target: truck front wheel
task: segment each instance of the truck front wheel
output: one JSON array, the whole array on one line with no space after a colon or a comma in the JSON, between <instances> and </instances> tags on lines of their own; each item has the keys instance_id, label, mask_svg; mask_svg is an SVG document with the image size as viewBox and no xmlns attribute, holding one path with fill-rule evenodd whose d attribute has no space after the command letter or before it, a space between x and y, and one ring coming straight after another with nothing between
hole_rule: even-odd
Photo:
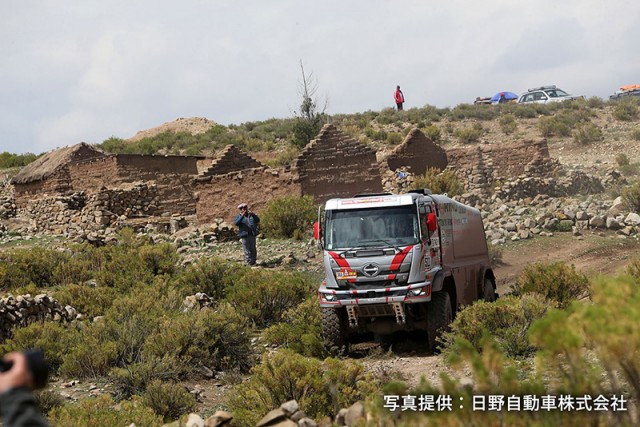
<instances>
[{"instance_id":1,"label":"truck front wheel","mask_svg":"<svg viewBox=\"0 0 640 427\"><path fill-rule=\"evenodd\" d=\"M453 319L453 314L451 300L449 293L445 291L442 291L433 293L431 302L427 305L427 331L430 351L435 354L438 351L442 334L447 331Z\"/></svg>"},{"instance_id":2,"label":"truck front wheel","mask_svg":"<svg viewBox=\"0 0 640 427\"><path fill-rule=\"evenodd\" d=\"M493 282L487 277L485 277L483 287L483 298L485 302L493 302L497 299L495 290L493 284Z\"/></svg>"},{"instance_id":3,"label":"truck front wheel","mask_svg":"<svg viewBox=\"0 0 640 427\"><path fill-rule=\"evenodd\" d=\"M343 317L339 311L331 308L322 308L322 337L325 344L329 349L335 348L340 352L344 351L344 347L346 342L345 337Z\"/></svg>"}]
</instances>

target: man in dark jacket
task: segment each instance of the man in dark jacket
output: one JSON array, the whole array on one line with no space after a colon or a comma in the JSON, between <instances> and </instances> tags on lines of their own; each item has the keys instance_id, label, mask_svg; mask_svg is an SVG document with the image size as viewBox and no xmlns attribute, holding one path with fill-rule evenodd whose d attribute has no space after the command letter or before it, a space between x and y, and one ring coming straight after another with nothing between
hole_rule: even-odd
<instances>
[{"instance_id":1,"label":"man in dark jacket","mask_svg":"<svg viewBox=\"0 0 640 427\"><path fill-rule=\"evenodd\" d=\"M235 225L239 227L239 236L241 239L243 247L245 260L248 265L255 265L257 256L256 241L256 237L258 233L258 225L260 221L259 216L250 211L248 205L245 203L241 203L238 207L239 213L234 220Z\"/></svg>"},{"instance_id":2,"label":"man in dark jacket","mask_svg":"<svg viewBox=\"0 0 640 427\"><path fill-rule=\"evenodd\" d=\"M48 426L47 422L39 410L35 402L35 398L32 391L33 387L33 378L28 366L26 357L24 353L9 353L4 357L4 361L13 363L11 368L5 372L0 372L0 411L5 427L14 427L31 426L35 427Z\"/></svg>"}]
</instances>

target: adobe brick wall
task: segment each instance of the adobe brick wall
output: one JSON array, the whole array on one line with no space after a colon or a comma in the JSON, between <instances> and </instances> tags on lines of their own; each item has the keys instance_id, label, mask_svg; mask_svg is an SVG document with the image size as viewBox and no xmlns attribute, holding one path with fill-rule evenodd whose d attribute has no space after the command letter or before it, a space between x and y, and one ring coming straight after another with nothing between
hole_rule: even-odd
<instances>
[{"instance_id":1,"label":"adobe brick wall","mask_svg":"<svg viewBox=\"0 0 640 427\"><path fill-rule=\"evenodd\" d=\"M70 180L68 167L63 167L44 180L14 185L15 203L18 208L25 207L29 201L35 198L45 197L49 195L68 194L72 189Z\"/></svg>"},{"instance_id":2,"label":"adobe brick wall","mask_svg":"<svg viewBox=\"0 0 640 427\"><path fill-rule=\"evenodd\" d=\"M439 146L426 136L418 129L414 128L405 138L401 144L395 148L391 154L386 158L386 162L389 169L393 171L399 168L404 168L409 167L411 172L415 175L421 175L425 173L428 168L436 168L443 171L448 165L447 154L444 149Z\"/></svg>"},{"instance_id":3,"label":"adobe brick wall","mask_svg":"<svg viewBox=\"0 0 640 427\"><path fill-rule=\"evenodd\" d=\"M105 188L112 187L120 182L118 174L117 159L116 155L110 155L102 158L71 164L68 166L71 184L72 188L76 191L84 191L88 193L93 193Z\"/></svg>"},{"instance_id":4,"label":"adobe brick wall","mask_svg":"<svg viewBox=\"0 0 640 427\"><path fill-rule=\"evenodd\" d=\"M377 164L375 151L361 143L339 131L332 124L326 124L315 139L308 144L303 150L292 166L292 173L298 175L303 195L312 195L317 202L321 203L333 197L348 197L358 193L374 193L382 191L382 182Z\"/></svg>"},{"instance_id":5,"label":"adobe brick wall","mask_svg":"<svg viewBox=\"0 0 640 427\"><path fill-rule=\"evenodd\" d=\"M236 206L245 201L259 216L261 211L271 199L284 196L302 196L301 186L292 174L265 167L261 167L220 175L196 178L194 185L197 195L196 212L198 223L212 223L218 218L222 218L230 223L237 212Z\"/></svg>"},{"instance_id":6,"label":"adobe brick wall","mask_svg":"<svg viewBox=\"0 0 640 427\"><path fill-rule=\"evenodd\" d=\"M264 165L240 150L234 145L230 144L225 147L221 153L201 175L205 176L222 175L232 172L255 168L263 167Z\"/></svg>"}]
</instances>

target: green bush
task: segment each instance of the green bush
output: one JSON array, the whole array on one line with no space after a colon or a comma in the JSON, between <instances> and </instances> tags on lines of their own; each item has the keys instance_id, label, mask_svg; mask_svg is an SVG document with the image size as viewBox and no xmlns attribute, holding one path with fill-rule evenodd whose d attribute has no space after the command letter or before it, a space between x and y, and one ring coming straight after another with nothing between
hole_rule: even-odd
<instances>
[{"instance_id":1,"label":"green bush","mask_svg":"<svg viewBox=\"0 0 640 427\"><path fill-rule=\"evenodd\" d=\"M632 121L638 118L638 106L636 102L630 100L628 101L624 101L618 102L614 108L613 113L613 117L621 121Z\"/></svg>"},{"instance_id":2,"label":"green bush","mask_svg":"<svg viewBox=\"0 0 640 427\"><path fill-rule=\"evenodd\" d=\"M582 145L585 145L596 142L599 142L603 140L603 133L599 127L592 123L586 123L577 127L573 134L575 142Z\"/></svg>"},{"instance_id":3,"label":"green bush","mask_svg":"<svg viewBox=\"0 0 640 427\"><path fill-rule=\"evenodd\" d=\"M265 327L281 321L285 312L296 306L308 296L315 293L315 283L308 276L295 272L273 272L258 270L252 270L237 281L229 291L226 300L258 327Z\"/></svg>"},{"instance_id":4,"label":"green bush","mask_svg":"<svg viewBox=\"0 0 640 427\"><path fill-rule=\"evenodd\" d=\"M55 391L46 389L45 390L37 391L34 393L37 406L41 413L46 416L55 408L62 407L65 403L65 398Z\"/></svg>"},{"instance_id":5,"label":"green bush","mask_svg":"<svg viewBox=\"0 0 640 427\"><path fill-rule=\"evenodd\" d=\"M541 263L531 264L525 267L515 283L512 287L513 292L517 295L522 295L526 293L537 293L542 295L547 299L556 302L560 308L566 307L574 300L580 297L588 296L590 291L589 282L585 275L576 271L573 265L570 266L563 262L554 262L549 264Z\"/></svg>"},{"instance_id":6,"label":"green bush","mask_svg":"<svg viewBox=\"0 0 640 427\"><path fill-rule=\"evenodd\" d=\"M555 116L551 117L540 117L538 124L542 137L561 136L569 136L571 132L571 126L565 122L559 120Z\"/></svg>"},{"instance_id":7,"label":"green bush","mask_svg":"<svg viewBox=\"0 0 640 427\"><path fill-rule=\"evenodd\" d=\"M386 139L386 143L390 145L396 145L403 141L401 140L403 139L402 134L396 132L392 132L388 134Z\"/></svg>"},{"instance_id":8,"label":"green bush","mask_svg":"<svg viewBox=\"0 0 640 427\"><path fill-rule=\"evenodd\" d=\"M446 194L450 197L462 194L464 191L464 187L453 170L448 169L442 172L441 172L436 168L429 168L426 173L415 177L414 184L414 188L426 188L431 190L435 194Z\"/></svg>"},{"instance_id":9,"label":"green bush","mask_svg":"<svg viewBox=\"0 0 640 427\"><path fill-rule=\"evenodd\" d=\"M313 223L317 218L317 209L312 196L283 196L269 201L261 215L261 229L266 236L278 238L292 238L296 229L300 233L310 235Z\"/></svg>"},{"instance_id":10,"label":"green bush","mask_svg":"<svg viewBox=\"0 0 640 427\"><path fill-rule=\"evenodd\" d=\"M503 248L497 245L488 244L488 251L490 263L494 266L504 265L503 256L504 252Z\"/></svg>"},{"instance_id":11,"label":"green bush","mask_svg":"<svg viewBox=\"0 0 640 427\"><path fill-rule=\"evenodd\" d=\"M507 114L499 117L499 124L501 129L504 134L509 135L514 133L517 129L517 124L515 116L512 114Z\"/></svg>"},{"instance_id":12,"label":"green bush","mask_svg":"<svg viewBox=\"0 0 640 427\"><path fill-rule=\"evenodd\" d=\"M292 350L301 355L315 357L322 357L327 356L321 336L321 310L316 296L312 296L293 308L285 312L282 322L273 325L264 331L264 338L269 344L281 346Z\"/></svg>"},{"instance_id":13,"label":"green bush","mask_svg":"<svg viewBox=\"0 0 640 427\"><path fill-rule=\"evenodd\" d=\"M130 364L123 368L117 367L110 370L109 374L109 378L114 388L116 398L121 399L127 399L134 395L141 395L153 381L177 381L187 376L190 371L189 367L181 360L168 355L158 358L149 358L143 361Z\"/></svg>"},{"instance_id":14,"label":"green bush","mask_svg":"<svg viewBox=\"0 0 640 427\"><path fill-rule=\"evenodd\" d=\"M299 403L301 409L311 418L318 419L329 414L336 414L340 408L347 407L359 400L363 400L376 392L377 388L371 377L365 374L362 365L349 361L326 359L323 363L319 360L302 356L291 351L282 349L272 355L264 354L262 363L254 367L250 379L234 389L228 404L234 415L234 425L242 427L255 425L263 415L287 401L294 399Z\"/></svg>"},{"instance_id":15,"label":"green bush","mask_svg":"<svg viewBox=\"0 0 640 427\"><path fill-rule=\"evenodd\" d=\"M605 102L602 98L595 96L591 97L587 100L587 106L591 108L600 109L605 108L603 107L607 104Z\"/></svg>"},{"instance_id":16,"label":"green bush","mask_svg":"<svg viewBox=\"0 0 640 427\"><path fill-rule=\"evenodd\" d=\"M477 123L473 126L460 129L456 129L453 134L459 141L464 144L477 143L484 134L484 130L480 124Z\"/></svg>"},{"instance_id":17,"label":"green bush","mask_svg":"<svg viewBox=\"0 0 640 427\"><path fill-rule=\"evenodd\" d=\"M435 143L440 143L442 139L441 132L438 126L432 125L430 125L423 128L422 131L425 135L428 138Z\"/></svg>"},{"instance_id":18,"label":"green bush","mask_svg":"<svg viewBox=\"0 0 640 427\"><path fill-rule=\"evenodd\" d=\"M119 349L115 341L106 341L95 336L100 334L99 332L94 334L95 328L85 328L81 333L73 345L66 349L62 364L59 371L61 375L72 378L91 379L105 376L116 363Z\"/></svg>"},{"instance_id":19,"label":"green bush","mask_svg":"<svg viewBox=\"0 0 640 427\"><path fill-rule=\"evenodd\" d=\"M127 426L133 423L138 426L158 426L163 425L163 418L155 414L152 409L144 405L140 398L134 398L128 401L123 401L116 405L112 398L106 395L82 400L76 404L69 404L52 410L49 417L49 421L52 426L79 427Z\"/></svg>"},{"instance_id":20,"label":"green bush","mask_svg":"<svg viewBox=\"0 0 640 427\"><path fill-rule=\"evenodd\" d=\"M640 257L635 257L629 264L626 268L626 273L638 281L640 281Z\"/></svg>"},{"instance_id":21,"label":"green bush","mask_svg":"<svg viewBox=\"0 0 640 427\"><path fill-rule=\"evenodd\" d=\"M640 213L640 181L638 181L632 185L626 187L621 191L621 196L626 205L629 210L633 212Z\"/></svg>"},{"instance_id":22,"label":"green bush","mask_svg":"<svg viewBox=\"0 0 640 427\"><path fill-rule=\"evenodd\" d=\"M71 305L80 313L87 318L90 319L96 316L103 315L110 306L112 302L118 295L118 291L113 288L103 287L91 287L87 285L77 285L71 284L59 288L53 292L53 297L62 305Z\"/></svg>"},{"instance_id":23,"label":"green bush","mask_svg":"<svg viewBox=\"0 0 640 427\"><path fill-rule=\"evenodd\" d=\"M187 267L176 276L175 281L176 288L180 290L184 296L189 295L193 295L198 292L203 292L216 301L223 299L226 295L226 291L229 286L245 274L249 269L248 267L219 258L200 259Z\"/></svg>"},{"instance_id":24,"label":"green bush","mask_svg":"<svg viewBox=\"0 0 640 427\"><path fill-rule=\"evenodd\" d=\"M0 269L0 290L6 291L15 289L33 283L39 288L45 288L56 284L53 273L57 266L61 263L68 262L68 255L54 249L49 249L35 246L28 249L19 248L4 252L0 252L0 264L4 267Z\"/></svg>"},{"instance_id":25,"label":"green bush","mask_svg":"<svg viewBox=\"0 0 640 427\"><path fill-rule=\"evenodd\" d=\"M631 138L636 141L640 141L640 129L636 129L631 132Z\"/></svg>"},{"instance_id":26,"label":"green bush","mask_svg":"<svg viewBox=\"0 0 640 427\"><path fill-rule=\"evenodd\" d=\"M625 153L618 153L615 159L618 165L622 167L624 166L628 166L630 163L630 161L628 157Z\"/></svg>"},{"instance_id":27,"label":"green bush","mask_svg":"<svg viewBox=\"0 0 640 427\"><path fill-rule=\"evenodd\" d=\"M182 386L172 383L164 383L158 380L154 380L148 386L144 395L143 401L144 405L152 409L155 413L160 415L167 419L176 419L182 415L191 412L195 406L196 402L195 397L187 390Z\"/></svg>"},{"instance_id":28,"label":"green bush","mask_svg":"<svg viewBox=\"0 0 640 427\"><path fill-rule=\"evenodd\" d=\"M38 157L34 154L30 153L22 154L13 154L8 152L0 153L0 169L7 169L12 168L23 167L34 161Z\"/></svg>"},{"instance_id":29,"label":"green bush","mask_svg":"<svg viewBox=\"0 0 640 427\"><path fill-rule=\"evenodd\" d=\"M500 350L511 357L527 357L536 350L529 342L527 335L528 330L533 321L542 318L548 307L547 302L540 296L533 294L526 294L519 297L508 295L493 302L479 301L465 308L458 313L451 327L451 331L444 334L443 339L447 353L455 353L459 351L459 338L468 341L478 352L482 351L484 337L489 336L494 340Z\"/></svg>"},{"instance_id":30,"label":"green bush","mask_svg":"<svg viewBox=\"0 0 640 427\"><path fill-rule=\"evenodd\" d=\"M0 354L5 354L14 351L22 351L37 348L42 349L45 355L47 362L54 373L59 369L68 353L70 348L72 348L80 341L80 335L77 330L70 326L50 321L46 321L42 323L32 323L24 327L16 328L13 331L13 337L0 344Z\"/></svg>"}]
</instances>

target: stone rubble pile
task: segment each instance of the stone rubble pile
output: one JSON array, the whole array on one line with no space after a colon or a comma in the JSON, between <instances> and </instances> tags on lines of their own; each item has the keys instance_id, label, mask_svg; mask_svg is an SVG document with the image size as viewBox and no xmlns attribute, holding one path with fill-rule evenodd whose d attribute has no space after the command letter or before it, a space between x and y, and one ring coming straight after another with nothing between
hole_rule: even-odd
<instances>
[{"instance_id":1,"label":"stone rubble pile","mask_svg":"<svg viewBox=\"0 0 640 427\"><path fill-rule=\"evenodd\" d=\"M16 216L17 211L14 197L14 193L13 186L9 184L9 179L2 179L0 182L0 219L6 219L11 218Z\"/></svg>"},{"instance_id":2,"label":"stone rubble pile","mask_svg":"<svg viewBox=\"0 0 640 427\"><path fill-rule=\"evenodd\" d=\"M366 413L364 404L358 401L348 408L343 408L337 413L333 419L328 416L317 422L307 416L295 399L282 404L280 407L271 411L262 418L256 425L256 427L322 427L341 426L353 427L366 424L370 420L370 416ZM163 427L217 427L233 425L233 415L225 411L218 411L204 421L198 414L193 413L189 414L186 422L182 423L178 421L163 425ZM135 427L134 423L128 427Z\"/></svg>"},{"instance_id":3,"label":"stone rubble pile","mask_svg":"<svg viewBox=\"0 0 640 427\"><path fill-rule=\"evenodd\" d=\"M17 326L21 327L36 322L41 322L45 320L52 320L58 322L70 322L77 319L81 319L82 316L70 305L62 306L53 298L46 294L39 294L33 297L29 294L16 296L10 295L0 299L0 340L4 340L11 337L11 329Z\"/></svg>"},{"instance_id":4,"label":"stone rubble pile","mask_svg":"<svg viewBox=\"0 0 640 427\"><path fill-rule=\"evenodd\" d=\"M534 177L523 175L515 179L506 182L495 190L494 194L496 198L507 201L517 200L542 194L553 197L564 197L579 194L596 194L604 191L604 187L601 181L596 177L588 175L580 171L571 171L568 176L558 178L550 177Z\"/></svg>"}]
</instances>

